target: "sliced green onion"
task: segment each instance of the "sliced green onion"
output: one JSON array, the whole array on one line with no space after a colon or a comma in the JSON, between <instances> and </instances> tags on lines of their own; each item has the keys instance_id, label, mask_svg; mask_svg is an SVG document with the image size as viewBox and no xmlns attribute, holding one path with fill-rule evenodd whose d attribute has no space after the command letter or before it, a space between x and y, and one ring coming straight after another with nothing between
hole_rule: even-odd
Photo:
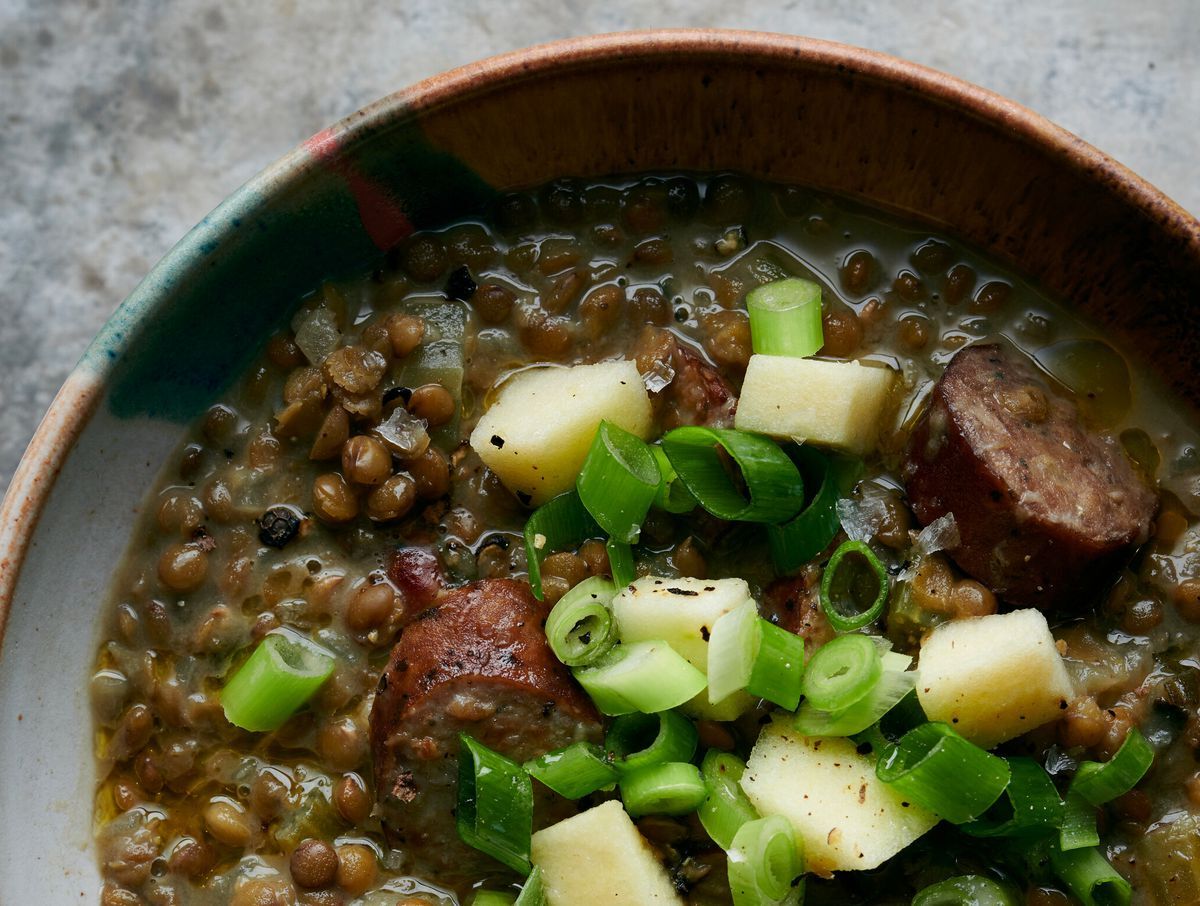
<instances>
[{"instance_id":1,"label":"sliced green onion","mask_svg":"<svg viewBox=\"0 0 1200 906\"><path fill-rule=\"evenodd\" d=\"M714 704L743 689L754 697L763 698L788 710L794 710L799 701L804 662L804 642L802 638L778 627L761 618L752 600L719 617L710 630L708 656L709 701Z\"/></svg>"},{"instance_id":2,"label":"sliced green onion","mask_svg":"<svg viewBox=\"0 0 1200 906\"><path fill-rule=\"evenodd\" d=\"M614 784L617 779L617 772L601 748L591 743L581 741L545 754L526 762L523 767L527 773L558 794L569 799L577 799Z\"/></svg>"},{"instance_id":3,"label":"sliced green onion","mask_svg":"<svg viewBox=\"0 0 1200 906\"><path fill-rule=\"evenodd\" d=\"M879 723L881 732L894 741L912 729L929 721L921 705L915 689L903 698L898 704L885 714ZM885 657L885 670L888 661Z\"/></svg>"},{"instance_id":4,"label":"sliced green onion","mask_svg":"<svg viewBox=\"0 0 1200 906\"><path fill-rule=\"evenodd\" d=\"M703 802L708 792L696 765L682 762L670 762L650 765L622 775L620 783L621 798L627 812L634 817L651 814L682 815L694 812Z\"/></svg>"},{"instance_id":5,"label":"sliced green onion","mask_svg":"<svg viewBox=\"0 0 1200 906\"><path fill-rule=\"evenodd\" d=\"M804 485L799 470L775 442L763 436L735 430L688 426L672 430L662 437L662 446L679 479L705 510L722 519L739 521L777 523L789 519L799 511L804 502ZM737 467L746 490L745 495L726 469L718 450L723 450Z\"/></svg>"},{"instance_id":6,"label":"sliced green onion","mask_svg":"<svg viewBox=\"0 0 1200 906\"><path fill-rule=\"evenodd\" d=\"M767 525L767 539L776 571L782 574L792 573L826 548L841 529L836 507L840 489L839 477L828 457L810 447L802 445L793 450L792 458L799 467L806 489L816 489L799 514L789 521L778 525Z\"/></svg>"},{"instance_id":7,"label":"sliced green onion","mask_svg":"<svg viewBox=\"0 0 1200 906\"><path fill-rule=\"evenodd\" d=\"M880 720L909 695L915 687L918 673L906 669L911 659L888 651L881 659L882 672L878 680L861 700L847 707L836 710L823 710L816 707L808 699L802 704L795 721L794 727L805 736L852 736L862 732Z\"/></svg>"},{"instance_id":8,"label":"sliced green onion","mask_svg":"<svg viewBox=\"0 0 1200 906\"><path fill-rule=\"evenodd\" d=\"M867 544L861 541L848 540L838 547L825 567L820 587L820 598L823 609L833 628L839 632L851 632L867 625L880 618L887 600L889 585L885 568Z\"/></svg>"},{"instance_id":9,"label":"sliced green onion","mask_svg":"<svg viewBox=\"0 0 1200 906\"><path fill-rule=\"evenodd\" d=\"M630 545L609 537L606 543L606 550L610 565L610 570L614 584L618 588L623 588L633 582L636 576L633 554Z\"/></svg>"},{"instance_id":10,"label":"sliced green onion","mask_svg":"<svg viewBox=\"0 0 1200 906\"><path fill-rule=\"evenodd\" d=\"M456 823L459 836L467 844L494 858L520 874L527 875L530 871L530 845L532 829L533 797L530 777L520 765L481 744L466 734L459 734L460 745Z\"/></svg>"},{"instance_id":11,"label":"sliced green onion","mask_svg":"<svg viewBox=\"0 0 1200 906\"><path fill-rule=\"evenodd\" d=\"M912 906L1019 906L1023 902L1013 890L987 877L976 875L966 875L948 879L926 887L917 893L912 901Z\"/></svg>"},{"instance_id":12,"label":"sliced green onion","mask_svg":"<svg viewBox=\"0 0 1200 906\"><path fill-rule=\"evenodd\" d=\"M541 869L535 866L520 891L513 906L546 906L545 887Z\"/></svg>"},{"instance_id":13,"label":"sliced green onion","mask_svg":"<svg viewBox=\"0 0 1200 906\"><path fill-rule=\"evenodd\" d=\"M654 456L645 440L605 420L600 423L576 482L577 491L584 506L600 526L612 537L627 543L637 542L641 525L659 491L661 476Z\"/></svg>"},{"instance_id":14,"label":"sliced green onion","mask_svg":"<svg viewBox=\"0 0 1200 906\"><path fill-rule=\"evenodd\" d=\"M729 849L738 830L745 824L758 818L758 814L740 786L740 781L745 770L745 763L733 754L711 749L706 753L701 766L701 773L706 785L707 795L699 809L698 816L702 825L714 842L723 849Z\"/></svg>"},{"instance_id":15,"label":"sliced green onion","mask_svg":"<svg viewBox=\"0 0 1200 906\"><path fill-rule=\"evenodd\" d=\"M602 713L613 716L635 712L654 713L677 707L703 691L706 685L705 676L663 640L618 644L593 665L575 670L574 675Z\"/></svg>"},{"instance_id":16,"label":"sliced green onion","mask_svg":"<svg viewBox=\"0 0 1200 906\"><path fill-rule=\"evenodd\" d=\"M835 638L816 651L803 674L802 690L806 699L813 707L826 711L837 711L847 708L864 699L877 683L882 673L882 660L879 650L871 638L861 635L846 635Z\"/></svg>"},{"instance_id":17,"label":"sliced green onion","mask_svg":"<svg viewBox=\"0 0 1200 906\"><path fill-rule=\"evenodd\" d=\"M1003 798L994 808L977 820L961 825L961 830L970 835L978 837L1003 837L1042 832L1064 825L1063 805L1052 780L1043 767L1031 758L1023 757L1007 758L1011 776ZM1006 805L1006 814L998 816L991 813Z\"/></svg>"},{"instance_id":18,"label":"sliced green onion","mask_svg":"<svg viewBox=\"0 0 1200 906\"><path fill-rule=\"evenodd\" d=\"M1075 896L1086 906L1128 906L1132 896L1132 888L1129 882L1118 873L1097 848L1090 848L1062 852L1052 848L1050 854L1050 864L1055 873Z\"/></svg>"},{"instance_id":19,"label":"sliced green onion","mask_svg":"<svg viewBox=\"0 0 1200 906\"><path fill-rule=\"evenodd\" d=\"M801 845L790 822L782 816L775 815L747 822L737 832L728 851L728 875L734 906L767 906L771 904L799 903L803 891L796 882L804 870L804 861Z\"/></svg>"},{"instance_id":20,"label":"sliced green onion","mask_svg":"<svg viewBox=\"0 0 1200 906\"><path fill-rule=\"evenodd\" d=\"M1092 804L1098 806L1130 791L1144 776L1153 762L1154 751L1137 728L1131 728L1121 746L1111 760L1106 763L1086 762L1081 764L1070 788Z\"/></svg>"},{"instance_id":21,"label":"sliced green onion","mask_svg":"<svg viewBox=\"0 0 1200 906\"><path fill-rule=\"evenodd\" d=\"M1097 808L1087 801L1072 787L1067 794L1063 809L1059 839L1059 848L1063 851L1068 851L1097 846L1101 842L1097 825Z\"/></svg>"},{"instance_id":22,"label":"sliced green onion","mask_svg":"<svg viewBox=\"0 0 1200 906\"><path fill-rule=\"evenodd\" d=\"M800 278L790 277L757 287L748 293L746 303L749 316L753 352L757 354L782 356L805 357L816 354L824 344L821 305L821 287L816 283Z\"/></svg>"},{"instance_id":23,"label":"sliced green onion","mask_svg":"<svg viewBox=\"0 0 1200 906\"><path fill-rule=\"evenodd\" d=\"M653 714L634 713L616 717L605 739L605 750L615 761L615 768L622 777L628 773L654 764L689 761L695 753L698 742L698 731L689 719L674 711L664 711Z\"/></svg>"},{"instance_id":24,"label":"sliced green onion","mask_svg":"<svg viewBox=\"0 0 1200 906\"><path fill-rule=\"evenodd\" d=\"M488 890L478 890L470 901L470 906L515 906L516 902L516 898L512 893Z\"/></svg>"},{"instance_id":25,"label":"sliced green onion","mask_svg":"<svg viewBox=\"0 0 1200 906\"><path fill-rule=\"evenodd\" d=\"M616 627L610 607L617 590L614 583L600 576L592 576L570 589L552 608L546 622L545 632L552 651L561 662L571 667L584 666L594 662L610 649L616 640Z\"/></svg>"},{"instance_id":26,"label":"sliced green onion","mask_svg":"<svg viewBox=\"0 0 1200 906\"><path fill-rule=\"evenodd\" d=\"M546 906L544 884L540 867L534 867L517 895L506 891L478 890L471 901L471 906Z\"/></svg>"},{"instance_id":27,"label":"sliced green onion","mask_svg":"<svg viewBox=\"0 0 1200 906\"><path fill-rule=\"evenodd\" d=\"M226 719L233 725L252 732L276 730L317 691L333 672L335 664L334 656L330 652L293 630L282 628L268 634L224 686L220 698Z\"/></svg>"},{"instance_id":28,"label":"sliced green onion","mask_svg":"<svg viewBox=\"0 0 1200 906\"><path fill-rule=\"evenodd\" d=\"M789 711L794 711L799 703L804 672L804 639L760 618L758 624L760 632L760 644L746 690L751 696L767 700Z\"/></svg>"},{"instance_id":29,"label":"sliced green onion","mask_svg":"<svg viewBox=\"0 0 1200 906\"><path fill-rule=\"evenodd\" d=\"M679 479L675 470L659 444L649 446L659 468L662 479L653 506L670 513L680 514L690 512L697 506L696 500Z\"/></svg>"},{"instance_id":30,"label":"sliced green onion","mask_svg":"<svg viewBox=\"0 0 1200 906\"><path fill-rule=\"evenodd\" d=\"M879 778L912 801L952 823L961 824L979 817L1001 796L1010 781L1010 769L1004 759L990 753L963 738L944 723L930 722L911 730L897 743L884 750L877 764L876 773Z\"/></svg>"},{"instance_id":31,"label":"sliced green onion","mask_svg":"<svg viewBox=\"0 0 1200 906\"><path fill-rule=\"evenodd\" d=\"M756 604L750 600L724 614L715 621L709 632L707 669L709 702L715 704L748 686L761 641L760 621Z\"/></svg>"},{"instance_id":32,"label":"sliced green onion","mask_svg":"<svg viewBox=\"0 0 1200 906\"><path fill-rule=\"evenodd\" d=\"M543 560L549 553L576 545L601 534L600 529L581 501L577 492L570 491L552 499L540 507L531 515L524 528L524 536L530 585L536 598L543 599L540 568Z\"/></svg>"}]
</instances>

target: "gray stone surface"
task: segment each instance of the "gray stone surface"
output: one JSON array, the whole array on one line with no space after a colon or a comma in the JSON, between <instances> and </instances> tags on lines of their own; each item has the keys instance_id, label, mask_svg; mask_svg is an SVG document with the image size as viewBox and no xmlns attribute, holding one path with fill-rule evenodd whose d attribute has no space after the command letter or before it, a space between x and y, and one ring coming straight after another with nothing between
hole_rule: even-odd
<instances>
[{"instance_id":1,"label":"gray stone surface","mask_svg":"<svg viewBox=\"0 0 1200 906\"><path fill-rule=\"evenodd\" d=\"M574 0L396 0L392 2L273 0L0 0L0 486L2 491L37 421L93 333L158 258L214 205L259 169L320 128L379 96L433 73L494 53L570 35L662 26L737 27L804 34L866 46L919 61L999 91L1038 110L1126 163L1194 212L1200 211L1200 181L1195 180L1195 145L1200 133L1200 21L1195 0L1062 0L1053 4L999 3L988 0L926 0L922 4L860 0L731 3L726 0L609 0L600 4Z\"/></svg>"}]
</instances>

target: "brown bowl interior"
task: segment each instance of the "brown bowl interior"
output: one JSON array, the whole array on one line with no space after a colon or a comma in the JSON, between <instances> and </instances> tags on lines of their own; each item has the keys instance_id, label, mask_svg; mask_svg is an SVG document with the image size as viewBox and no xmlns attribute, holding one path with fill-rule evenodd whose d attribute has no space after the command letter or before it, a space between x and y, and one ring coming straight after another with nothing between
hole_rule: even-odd
<instances>
[{"instance_id":1,"label":"brown bowl interior","mask_svg":"<svg viewBox=\"0 0 1200 906\"><path fill-rule=\"evenodd\" d=\"M1012 102L936 72L862 50L800 38L733 32L662 32L583 39L496 59L431 80L402 95L431 144L451 152L496 188L530 186L557 175L594 176L634 171L735 169L768 179L812 185L917 217L986 249L1111 330L1114 341L1151 366L1171 388L1200 412L1200 373L1192 366L1200 349L1200 319L1195 318L1200 282L1200 224L1146 183L1081 140ZM374 129L370 109L350 131Z\"/></svg>"}]
</instances>

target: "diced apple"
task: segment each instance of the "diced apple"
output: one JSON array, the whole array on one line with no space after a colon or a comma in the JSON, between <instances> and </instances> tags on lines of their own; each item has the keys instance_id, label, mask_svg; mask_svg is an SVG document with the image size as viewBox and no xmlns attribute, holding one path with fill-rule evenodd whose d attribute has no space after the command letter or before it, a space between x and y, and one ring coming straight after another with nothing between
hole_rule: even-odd
<instances>
[{"instance_id":1,"label":"diced apple","mask_svg":"<svg viewBox=\"0 0 1200 906\"><path fill-rule=\"evenodd\" d=\"M471 436L470 444L484 462L513 491L536 506L573 487L601 420L607 420L643 438L648 438L653 424L650 400L635 364L629 360L561 368L542 368L517 374L502 388L495 402L481 417Z\"/></svg>"},{"instance_id":2,"label":"diced apple","mask_svg":"<svg viewBox=\"0 0 1200 906\"><path fill-rule=\"evenodd\" d=\"M707 580L645 576L626 587L614 599L612 607L622 641L632 642L662 639L700 671L707 675L709 637L712 627L720 617L751 600L750 589L744 580L735 578ZM733 720L753 707L753 699L740 691L714 704L709 704L706 690L683 706L684 711L700 719Z\"/></svg>"},{"instance_id":3,"label":"diced apple","mask_svg":"<svg viewBox=\"0 0 1200 906\"><path fill-rule=\"evenodd\" d=\"M841 362L780 356L752 355L749 361L735 417L735 428L806 442L862 456L874 449L895 382L896 372L884 366L862 365L855 361Z\"/></svg>"},{"instance_id":4,"label":"diced apple","mask_svg":"<svg viewBox=\"0 0 1200 906\"><path fill-rule=\"evenodd\" d=\"M940 625L929 634L920 648L918 698L928 718L950 724L958 733L986 749L1007 741L1059 717L1074 695L1073 686L1044 616L1039 610L1028 609L999 614L954 620Z\"/></svg>"},{"instance_id":5,"label":"diced apple","mask_svg":"<svg viewBox=\"0 0 1200 906\"><path fill-rule=\"evenodd\" d=\"M741 781L742 788L761 815L784 815L792 824L804 845L808 869L822 876L837 871L873 869L895 855L938 823L938 817L908 801L876 777L874 755L860 755L851 739L806 737L791 729L786 721L777 720L762 731L751 753Z\"/></svg>"},{"instance_id":6,"label":"diced apple","mask_svg":"<svg viewBox=\"0 0 1200 906\"><path fill-rule=\"evenodd\" d=\"M683 901L676 891L666 870L619 803L611 800L535 833L532 838L532 862L541 868L548 906L598 906L612 904L682 906Z\"/></svg>"}]
</instances>

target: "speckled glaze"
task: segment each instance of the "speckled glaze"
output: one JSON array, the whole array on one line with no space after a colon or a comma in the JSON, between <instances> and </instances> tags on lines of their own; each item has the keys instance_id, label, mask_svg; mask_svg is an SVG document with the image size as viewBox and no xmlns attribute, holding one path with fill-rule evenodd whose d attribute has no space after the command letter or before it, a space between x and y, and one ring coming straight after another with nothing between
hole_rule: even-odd
<instances>
[{"instance_id":1,"label":"speckled glaze","mask_svg":"<svg viewBox=\"0 0 1200 906\"><path fill-rule=\"evenodd\" d=\"M481 210L495 191L565 175L586 176L655 169L731 169L845 193L919 218L985 248L1101 323L1196 410L1200 410L1200 297L1200 223L1113 160L1018 105L930 70L870 52L801 38L747 33L663 31L571 40L489 60L437 77L383 100L318 135L246 185L202 222L153 270L102 331L60 392L28 449L0 511L0 762L7 770L0 803L0 903L91 901L99 881L91 849L92 747L86 680L94 649L95 616L145 490L187 421L226 386L296 299L323 278L353 274L411 231Z\"/></svg>"}]
</instances>

